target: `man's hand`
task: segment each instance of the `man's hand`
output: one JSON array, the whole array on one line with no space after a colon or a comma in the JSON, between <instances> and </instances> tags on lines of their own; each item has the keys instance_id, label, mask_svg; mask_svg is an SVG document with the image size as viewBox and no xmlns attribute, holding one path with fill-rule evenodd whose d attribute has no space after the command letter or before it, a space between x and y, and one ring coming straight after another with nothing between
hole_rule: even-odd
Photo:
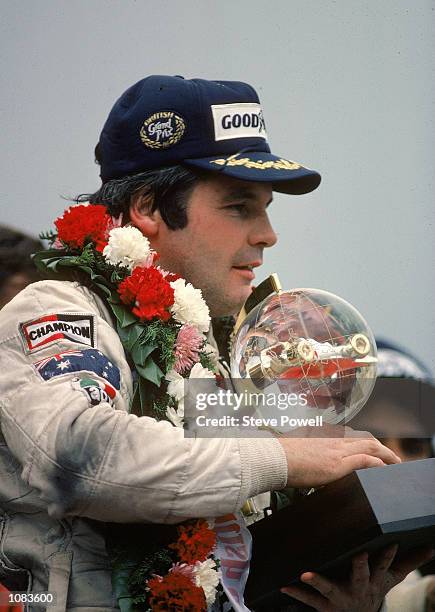
<instances>
[{"instance_id":1,"label":"man's hand","mask_svg":"<svg viewBox=\"0 0 435 612\"><path fill-rule=\"evenodd\" d=\"M435 576L433 576L429 583L428 583L426 591L426 598L427 612L435 612Z\"/></svg>"},{"instance_id":2,"label":"man's hand","mask_svg":"<svg viewBox=\"0 0 435 612\"><path fill-rule=\"evenodd\" d=\"M301 581L318 591L308 591L298 586L284 587L281 591L321 612L377 612L380 608L387 592L397 584L403 580L408 573L430 560L433 554L433 550L426 548L412 551L399 561L393 561L397 551L397 544L384 550L375 562L369 566L367 553L359 554L353 558L351 576L345 581L333 581L315 573L307 572L301 575Z\"/></svg>"},{"instance_id":3,"label":"man's hand","mask_svg":"<svg viewBox=\"0 0 435 612\"><path fill-rule=\"evenodd\" d=\"M378 441L369 432L357 432L348 427L334 426L323 426L319 432L319 428L305 428L294 431L284 437L277 438L283 447L286 454L288 469L288 486L299 488L318 487L334 481L358 469L383 466L400 462L400 458L392 451Z\"/></svg>"}]
</instances>

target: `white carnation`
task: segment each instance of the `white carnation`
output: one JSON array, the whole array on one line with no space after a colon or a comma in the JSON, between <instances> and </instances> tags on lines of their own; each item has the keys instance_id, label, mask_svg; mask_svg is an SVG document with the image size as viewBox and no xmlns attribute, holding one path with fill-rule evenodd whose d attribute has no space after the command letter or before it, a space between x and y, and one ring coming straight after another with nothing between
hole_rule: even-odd
<instances>
[{"instance_id":1,"label":"white carnation","mask_svg":"<svg viewBox=\"0 0 435 612\"><path fill-rule=\"evenodd\" d=\"M167 391L170 396L174 397L178 401L183 398L185 394L184 383L184 378L178 373L173 369L166 375L166 379L169 383Z\"/></svg>"},{"instance_id":2,"label":"white carnation","mask_svg":"<svg viewBox=\"0 0 435 612\"><path fill-rule=\"evenodd\" d=\"M177 408L171 406L166 409L166 417L177 427L183 427L184 423L184 401L186 389L185 388L185 379L173 369L165 376L168 383L167 393L177 401ZM211 371L203 367L200 363L196 363L191 370L189 378L200 379L214 379L215 377Z\"/></svg>"},{"instance_id":3,"label":"white carnation","mask_svg":"<svg viewBox=\"0 0 435 612\"><path fill-rule=\"evenodd\" d=\"M134 227L127 226L123 227L116 227L111 230L109 234L109 240L103 251L103 255L108 263L121 266L131 270L136 266L144 266L148 264L151 253L149 240L144 236L140 230Z\"/></svg>"},{"instance_id":4,"label":"white carnation","mask_svg":"<svg viewBox=\"0 0 435 612\"><path fill-rule=\"evenodd\" d=\"M213 378L214 380L215 376L214 373L210 370L206 368L203 367L200 363L196 363L192 368L190 372L189 378L197 379L201 378L205 379L208 378Z\"/></svg>"},{"instance_id":5,"label":"white carnation","mask_svg":"<svg viewBox=\"0 0 435 612\"><path fill-rule=\"evenodd\" d=\"M207 606L211 606L215 602L216 596L216 589L219 584L220 575L216 568L215 561L209 558L203 562L196 562L194 566L194 574L196 585L203 589L206 600Z\"/></svg>"},{"instance_id":6,"label":"white carnation","mask_svg":"<svg viewBox=\"0 0 435 612\"><path fill-rule=\"evenodd\" d=\"M219 353L218 349L209 343L207 343L204 348L203 350L207 355L211 362L213 366L213 367L217 369L219 365Z\"/></svg>"},{"instance_id":7,"label":"white carnation","mask_svg":"<svg viewBox=\"0 0 435 612\"><path fill-rule=\"evenodd\" d=\"M171 406L167 408L166 413L167 418L177 427L183 427L184 421L184 397L185 393L184 382L184 378L173 369L166 375L166 379L169 383L167 393L177 401L177 408Z\"/></svg>"},{"instance_id":8,"label":"white carnation","mask_svg":"<svg viewBox=\"0 0 435 612\"><path fill-rule=\"evenodd\" d=\"M200 290L193 287L190 283L186 283L185 279L178 279L170 283L174 291L174 303L171 308L171 312L175 320L184 323L194 325L200 331L205 333L208 332L210 321L209 309L203 298Z\"/></svg>"},{"instance_id":9,"label":"white carnation","mask_svg":"<svg viewBox=\"0 0 435 612\"><path fill-rule=\"evenodd\" d=\"M184 424L184 400L179 400L177 408L171 406L166 409L166 415L168 419L172 422L175 427L183 428Z\"/></svg>"}]
</instances>

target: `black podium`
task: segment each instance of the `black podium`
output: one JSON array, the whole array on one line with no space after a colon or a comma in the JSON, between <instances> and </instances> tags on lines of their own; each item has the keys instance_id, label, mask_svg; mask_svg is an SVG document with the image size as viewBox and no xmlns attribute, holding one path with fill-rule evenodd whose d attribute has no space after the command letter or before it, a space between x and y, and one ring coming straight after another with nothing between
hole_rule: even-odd
<instances>
[{"instance_id":1,"label":"black podium","mask_svg":"<svg viewBox=\"0 0 435 612\"><path fill-rule=\"evenodd\" d=\"M244 596L249 608L263 607L273 609L265 602L273 600L281 587L297 581L302 571L313 570L332 577L337 577L349 571L352 557L359 552L375 553L389 544L399 543L398 555L418 546L435 544L435 458L383 467L359 470L302 498L292 505L250 526L254 542L250 573Z\"/></svg>"}]
</instances>

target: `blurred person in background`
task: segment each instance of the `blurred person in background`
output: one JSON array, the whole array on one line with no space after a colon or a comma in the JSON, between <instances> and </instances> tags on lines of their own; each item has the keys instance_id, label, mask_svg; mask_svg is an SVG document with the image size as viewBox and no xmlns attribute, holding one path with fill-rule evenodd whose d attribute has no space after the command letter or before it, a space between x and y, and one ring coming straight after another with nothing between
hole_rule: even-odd
<instances>
[{"instance_id":1,"label":"blurred person in background","mask_svg":"<svg viewBox=\"0 0 435 612\"><path fill-rule=\"evenodd\" d=\"M40 241L19 231L6 226L0 225L0 309L25 287L29 284L40 279L39 275L31 260L31 254L42 249L43 245ZM19 612L24 608L19 604L15 604L7 605L0 605L0 610L7 612ZM0 582L0 593L2 596L2 603L7 600L8 590Z\"/></svg>"},{"instance_id":2,"label":"blurred person in background","mask_svg":"<svg viewBox=\"0 0 435 612\"><path fill-rule=\"evenodd\" d=\"M352 422L352 427L368 430L399 456L404 461L420 460L434 457L435 401L435 390L433 377L425 365L407 351L389 342L377 339L378 355L378 378L373 392L367 404ZM387 612L435 612L435 563L432 561L418 570L411 572L404 581L392 589L386 596Z\"/></svg>"},{"instance_id":3,"label":"blurred person in background","mask_svg":"<svg viewBox=\"0 0 435 612\"><path fill-rule=\"evenodd\" d=\"M22 232L0 224L0 309L30 283L40 280L40 276L32 262L31 257L32 253L39 251L43 248L42 242Z\"/></svg>"}]
</instances>

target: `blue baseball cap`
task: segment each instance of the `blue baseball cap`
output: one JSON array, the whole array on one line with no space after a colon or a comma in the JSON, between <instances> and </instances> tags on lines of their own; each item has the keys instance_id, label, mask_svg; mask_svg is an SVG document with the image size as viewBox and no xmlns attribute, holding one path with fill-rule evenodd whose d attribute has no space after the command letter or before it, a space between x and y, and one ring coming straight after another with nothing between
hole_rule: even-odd
<instances>
[{"instance_id":1,"label":"blue baseball cap","mask_svg":"<svg viewBox=\"0 0 435 612\"><path fill-rule=\"evenodd\" d=\"M428 382L431 382L431 373L427 367L422 362L398 345L386 340L376 338L378 363L377 366L377 376L384 378L406 378Z\"/></svg>"},{"instance_id":2,"label":"blue baseball cap","mask_svg":"<svg viewBox=\"0 0 435 612\"><path fill-rule=\"evenodd\" d=\"M115 103L103 128L96 150L97 160L101 167L101 178L103 182L147 170L179 164L223 174L241 180L272 183L275 191L291 194L309 193L319 185L321 178L319 173L291 160L272 154L268 145L265 122L258 96L253 87L243 82L221 81L154 75L143 79L128 89Z\"/></svg>"}]
</instances>

